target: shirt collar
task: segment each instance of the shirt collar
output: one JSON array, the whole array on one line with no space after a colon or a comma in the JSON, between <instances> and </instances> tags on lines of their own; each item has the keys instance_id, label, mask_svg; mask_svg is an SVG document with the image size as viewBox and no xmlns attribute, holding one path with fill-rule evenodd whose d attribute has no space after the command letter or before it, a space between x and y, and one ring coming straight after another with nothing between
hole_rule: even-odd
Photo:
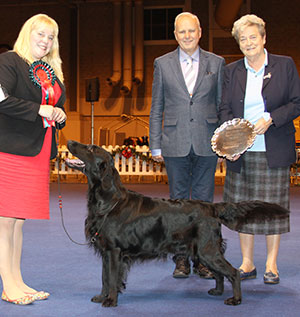
<instances>
[{"instance_id":1,"label":"shirt collar","mask_svg":"<svg viewBox=\"0 0 300 317\"><path fill-rule=\"evenodd\" d=\"M266 66L268 65L268 54L266 49L264 47L265 59L264 63L260 70L256 72L253 68L249 65L246 57L244 57L244 60L245 68L253 73L260 73L265 67Z\"/></svg>"},{"instance_id":2,"label":"shirt collar","mask_svg":"<svg viewBox=\"0 0 300 317\"><path fill-rule=\"evenodd\" d=\"M186 61L188 57L192 57L193 60L197 62L199 61L199 49L196 50L192 55L193 56L190 56L186 53L179 47L179 56L180 62L182 62Z\"/></svg>"}]
</instances>

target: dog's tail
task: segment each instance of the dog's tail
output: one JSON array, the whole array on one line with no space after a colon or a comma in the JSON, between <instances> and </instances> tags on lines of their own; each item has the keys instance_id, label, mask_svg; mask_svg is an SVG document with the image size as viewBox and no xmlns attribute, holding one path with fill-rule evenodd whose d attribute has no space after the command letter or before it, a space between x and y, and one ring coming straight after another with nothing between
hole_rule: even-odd
<instances>
[{"instance_id":1,"label":"dog's tail","mask_svg":"<svg viewBox=\"0 0 300 317\"><path fill-rule=\"evenodd\" d=\"M241 227L248 224L262 224L271 222L279 223L284 219L289 219L289 210L282 207L277 204L269 203L261 201L244 201L237 203L229 203L223 202L214 204L214 217L218 219L219 221L230 229L236 231L240 231Z\"/></svg>"}]
</instances>

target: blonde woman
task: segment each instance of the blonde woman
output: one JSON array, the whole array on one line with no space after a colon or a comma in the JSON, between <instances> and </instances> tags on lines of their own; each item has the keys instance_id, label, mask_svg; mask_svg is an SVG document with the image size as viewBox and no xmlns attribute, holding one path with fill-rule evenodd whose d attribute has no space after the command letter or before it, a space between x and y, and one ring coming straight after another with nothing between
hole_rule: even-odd
<instances>
[{"instance_id":1,"label":"blonde woman","mask_svg":"<svg viewBox=\"0 0 300 317\"><path fill-rule=\"evenodd\" d=\"M49 219L49 159L55 157L57 151L55 137L55 131L64 127L66 118L63 106L65 99L65 91L59 53L57 22L42 13L29 18L22 27L13 49L0 55L0 83L3 94L7 97L0 100L0 198L0 273L3 287L2 300L15 304L22 305L30 304L36 300L41 300L49 298L49 293L37 290L26 284L23 280L21 270L22 232L25 219Z\"/></svg>"}]
</instances>

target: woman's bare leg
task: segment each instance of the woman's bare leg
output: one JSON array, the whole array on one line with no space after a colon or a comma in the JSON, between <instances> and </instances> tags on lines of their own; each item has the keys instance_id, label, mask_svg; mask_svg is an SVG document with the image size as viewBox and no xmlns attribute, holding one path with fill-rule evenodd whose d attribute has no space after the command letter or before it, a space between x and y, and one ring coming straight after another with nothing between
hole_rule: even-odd
<instances>
[{"instance_id":1,"label":"woman's bare leg","mask_svg":"<svg viewBox=\"0 0 300 317\"><path fill-rule=\"evenodd\" d=\"M15 299L23 297L26 295L18 286L15 280L12 268L13 266L14 249L15 231L15 227L17 219L13 218L4 217L0 217L0 273L4 290L9 299Z\"/></svg>"},{"instance_id":2,"label":"woman's bare leg","mask_svg":"<svg viewBox=\"0 0 300 317\"><path fill-rule=\"evenodd\" d=\"M14 238L13 260L12 265L12 273L16 283L21 290L26 293L35 293L36 291L24 283L21 271L21 258L22 254L23 236L23 228L24 220L17 219L16 224L15 223Z\"/></svg>"},{"instance_id":3,"label":"woman's bare leg","mask_svg":"<svg viewBox=\"0 0 300 317\"><path fill-rule=\"evenodd\" d=\"M254 246L254 235L250 234L239 233L241 250L242 254L242 263L240 267L244 272L251 272L255 267L253 260Z\"/></svg>"},{"instance_id":4,"label":"woman's bare leg","mask_svg":"<svg viewBox=\"0 0 300 317\"><path fill-rule=\"evenodd\" d=\"M280 235L266 235L267 251L266 271L267 272L271 272L277 275L278 274L277 261L277 257L279 249L280 241Z\"/></svg>"}]
</instances>

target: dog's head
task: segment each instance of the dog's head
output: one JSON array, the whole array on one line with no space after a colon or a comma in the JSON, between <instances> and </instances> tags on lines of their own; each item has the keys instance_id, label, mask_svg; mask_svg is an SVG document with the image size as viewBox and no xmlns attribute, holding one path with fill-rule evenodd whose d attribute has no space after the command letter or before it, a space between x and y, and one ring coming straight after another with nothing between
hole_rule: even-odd
<instances>
[{"instance_id":1,"label":"dog's head","mask_svg":"<svg viewBox=\"0 0 300 317\"><path fill-rule=\"evenodd\" d=\"M80 171L85 174L88 178L94 175L98 177L103 176L103 172L107 170L108 167L114 166L114 162L112 156L107 151L100 147L95 145L88 145L84 144L74 141L70 140L67 145L68 149L72 154L78 158L73 160L66 159L66 163L69 167Z\"/></svg>"},{"instance_id":2,"label":"dog's head","mask_svg":"<svg viewBox=\"0 0 300 317\"><path fill-rule=\"evenodd\" d=\"M71 168L81 171L87 176L90 189L97 198L98 209L101 209L101 214L105 213L123 197L123 192L124 190L120 182L120 178L118 173L114 166L114 161L109 152L98 146L94 145L87 145L74 141L68 141L67 147L72 154L78 158L73 160L69 159L66 159L66 164Z\"/></svg>"}]
</instances>

